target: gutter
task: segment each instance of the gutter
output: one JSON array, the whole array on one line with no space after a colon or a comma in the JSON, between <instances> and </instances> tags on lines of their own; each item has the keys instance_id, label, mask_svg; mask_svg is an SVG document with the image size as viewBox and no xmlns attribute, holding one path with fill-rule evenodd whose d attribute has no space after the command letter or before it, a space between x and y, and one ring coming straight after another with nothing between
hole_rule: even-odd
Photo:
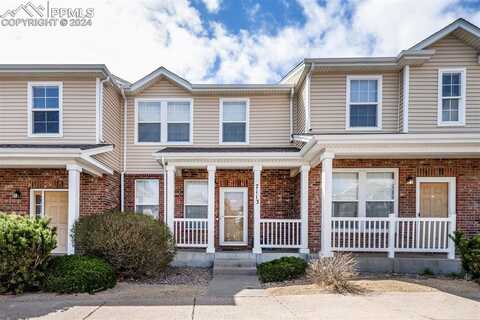
<instances>
[{"instance_id":1,"label":"gutter","mask_svg":"<svg viewBox=\"0 0 480 320\"><path fill-rule=\"evenodd\" d=\"M126 97L124 88L121 88L121 94L124 100L123 131L123 156L121 178L121 211L124 212L125 208L125 180L126 164L127 140L127 99Z\"/></svg>"},{"instance_id":2,"label":"gutter","mask_svg":"<svg viewBox=\"0 0 480 320\"><path fill-rule=\"evenodd\" d=\"M103 122L104 102L104 83L110 81L110 76L108 76L108 77L100 81L99 90L99 138L99 142L102 143L104 142L103 135Z\"/></svg>"},{"instance_id":3,"label":"gutter","mask_svg":"<svg viewBox=\"0 0 480 320\"><path fill-rule=\"evenodd\" d=\"M164 216L164 223L167 224L167 213L166 215L167 209L167 188L166 169L166 163L164 158L162 155L161 161L163 177L164 188L163 189L163 198Z\"/></svg>"},{"instance_id":4,"label":"gutter","mask_svg":"<svg viewBox=\"0 0 480 320\"><path fill-rule=\"evenodd\" d=\"M290 110L290 124L289 122L290 129L290 133L289 135L291 144L293 141L293 101L294 91L293 87L290 91L289 112Z\"/></svg>"}]
</instances>

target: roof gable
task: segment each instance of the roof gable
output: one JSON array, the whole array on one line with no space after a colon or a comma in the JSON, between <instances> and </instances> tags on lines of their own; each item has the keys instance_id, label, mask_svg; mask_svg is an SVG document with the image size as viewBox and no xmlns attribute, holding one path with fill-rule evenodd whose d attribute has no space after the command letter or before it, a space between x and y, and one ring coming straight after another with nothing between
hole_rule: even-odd
<instances>
[{"instance_id":1,"label":"roof gable","mask_svg":"<svg viewBox=\"0 0 480 320\"><path fill-rule=\"evenodd\" d=\"M480 28L462 18L456 20L452 23L431 35L408 49L408 51L419 50L423 50L428 48L433 44L451 34L455 35L457 37L476 49L476 50L480 50Z\"/></svg>"}]
</instances>

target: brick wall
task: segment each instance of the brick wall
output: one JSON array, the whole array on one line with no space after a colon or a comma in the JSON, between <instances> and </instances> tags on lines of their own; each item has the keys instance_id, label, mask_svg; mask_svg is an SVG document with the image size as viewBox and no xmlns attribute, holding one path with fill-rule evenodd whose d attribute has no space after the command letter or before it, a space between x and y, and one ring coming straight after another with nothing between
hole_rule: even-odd
<instances>
[{"instance_id":1,"label":"brick wall","mask_svg":"<svg viewBox=\"0 0 480 320\"><path fill-rule=\"evenodd\" d=\"M0 169L0 211L11 212L16 212L20 214L29 214L30 202L30 189L68 189L68 172L64 169ZM120 203L120 175L117 173L111 176L95 177L81 172L80 193L80 214L83 215L93 214L109 210L119 209ZM21 197L13 200L12 193L17 190L21 191Z\"/></svg>"},{"instance_id":2,"label":"brick wall","mask_svg":"<svg viewBox=\"0 0 480 320\"><path fill-rule=\"evenodd\" d=\"M457 229L471 235L480 233L480 159L353 159L339 159L333 161L334 168L399 168L399 215L405 217L414 217L416 213L416 181L412 184L407 184L407 177L434 176L456 176L456 201ZM309 246L312 252L320 251L321 209L321 165L310 170L309 203Z\"/></svg>"}]
</instances>

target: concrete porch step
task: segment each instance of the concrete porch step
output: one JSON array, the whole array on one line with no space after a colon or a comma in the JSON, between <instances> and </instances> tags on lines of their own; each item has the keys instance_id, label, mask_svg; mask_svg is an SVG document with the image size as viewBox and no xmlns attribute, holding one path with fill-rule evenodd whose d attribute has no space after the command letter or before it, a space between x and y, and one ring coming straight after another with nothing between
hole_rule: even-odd
<instances>
[{"instance_id":1,"label":"concrete porch step","mask_svg":"<svg viewBox=\"0 0 480 320\"><path fill-rule=\"evenodd\" d=\"M250 251L219 251L215 252L215 259L250 259L255 261L256 255L254 254Z\"/></svg>"},{"instance_id":2,"label":"concrete porch step","mask_svg":"<svg viewBox=\"0 0 480 320\"><path fill-rule=\"evenodd\" d=\"M256 267L224 267L214 266L213 272L214 276L219 275L256 275Z\"/></svg>"},{"instance_id":3,"label":"concrete porch step","mask_svg":"<svg viewBox=\"0 0 480 320\"><path fill-rule=\"evenodd\" d=\"M241 268L255 268L256 264L255 260L251 259L215 259L215 267L219 267L234 268L234 267Z\"/></svg>"}]
</instances>

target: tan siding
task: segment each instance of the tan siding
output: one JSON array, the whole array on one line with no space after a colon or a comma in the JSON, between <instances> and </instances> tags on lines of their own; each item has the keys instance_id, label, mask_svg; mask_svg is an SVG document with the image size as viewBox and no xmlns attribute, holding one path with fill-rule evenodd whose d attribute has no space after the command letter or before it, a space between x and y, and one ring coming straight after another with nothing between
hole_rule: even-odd
<instances>
[{"instance_id":1,"label":"tan siding","mask_svg":"<svg viewBox=\"0 0 480 320\"><path fill-rule=\"evenodd\" d=\"M6 78L0 78L0 143L95 143L96 137L96 86L95 79L70 79L66 80L59 77L32 77L31 79L21 78ZM28 84L29 80L34 81L63 81L63 137L53 138L28 138L28 106L27 104Z\"/></svg>"},{"instance_id":2,"label":"tan siding","mask_svg":"<svg viewBox=\"0 0 480 320\"><path fill-rule=\"evenodd\" d=\"M400 133L403 129L403 98L404 100L403 91L403 70L399 72L398 85L398 94L399 98L398 107L398 129Z\"/></svg>"},{"instance_id":3,"label":"tan siding","mask_svg":"<svg viewBox=\"0 0 480 320\"><path fill-rule=\"evenodd\" d=\"M311 126L313 132L328 133L338 133L345 132L346 120L346 77L357 73L335 72L316 72L312 74L311 87ZM378 73L368 73L370 74L382 74L383 78L383 88L382 92L383 96L382 107L382 127L384 132L398 132L398 72L390 72Z\"/></svg>"},{"instance_id":4,"label":"tan siding","mask_svg":"<svg viewBox=\"0 0 480 320\"><path fill-rule=\"evenodd\" d=\"M480 131L480 66L477 60L477 52L462 41L451 35L432 45L430 48L437 50L431 60L419 67L411 67L410 72L410 95L409 118L409 132L445 132ZM465 67L467 79L466 116L466 125L463 127L437 127L437 120L438 94L438 68Z\"/></svg>"},{"instance_id":5,"label":"tan siding","mask_svg":"<svg viewBox=\"0 0 480 320\"><path fill-rule=\"evenodd\" d=\"M138 173L161 172L161 166L153 159L152 154L162 148L162 145L139 145L134 143L135 131L135 108L134 104L135 98L156 97L170 98L181 97L193 98L193 146L219 146L219 103L221 96L217 95L192 95L184 89L165 79L161 79L144 91L133 97L128 97L127 160L127 172L132 173ZM289 146L289 95L286 93L279 95L233 95L237 97L248 97L250 101L250 146Z\"/></svg>"},{"instance_id":6,"label":"tan siding","mask_svg":"<svg viewBox=\"0 0 480 320\"><path fill-rule=\"evenodd\" d=\"M122 168L122 161L123 147L122 143L123 137L123 100L120 93L109 84L104 86L103 99L103 139L105 143L112 144L114 145L114 151L98 155L96 158L118 172L120 172Z\"/></svg>"},{"instance_id":7,"label":"tan siding","mask_svg":"<svg viewBox=\"0 0 480 320\"><path fill-rule=\"evenodd\" d=\"M294 133L305 133L306 129L305 130L306 126L305 122L306 120L305 105L306 101L305 100L307 93L306 94L307 89L306 82L308 81L303 81L303 82L296 94L295 101L295 108L294 115L295 113L294 129Z\"/></svg>"}]
</instances>

